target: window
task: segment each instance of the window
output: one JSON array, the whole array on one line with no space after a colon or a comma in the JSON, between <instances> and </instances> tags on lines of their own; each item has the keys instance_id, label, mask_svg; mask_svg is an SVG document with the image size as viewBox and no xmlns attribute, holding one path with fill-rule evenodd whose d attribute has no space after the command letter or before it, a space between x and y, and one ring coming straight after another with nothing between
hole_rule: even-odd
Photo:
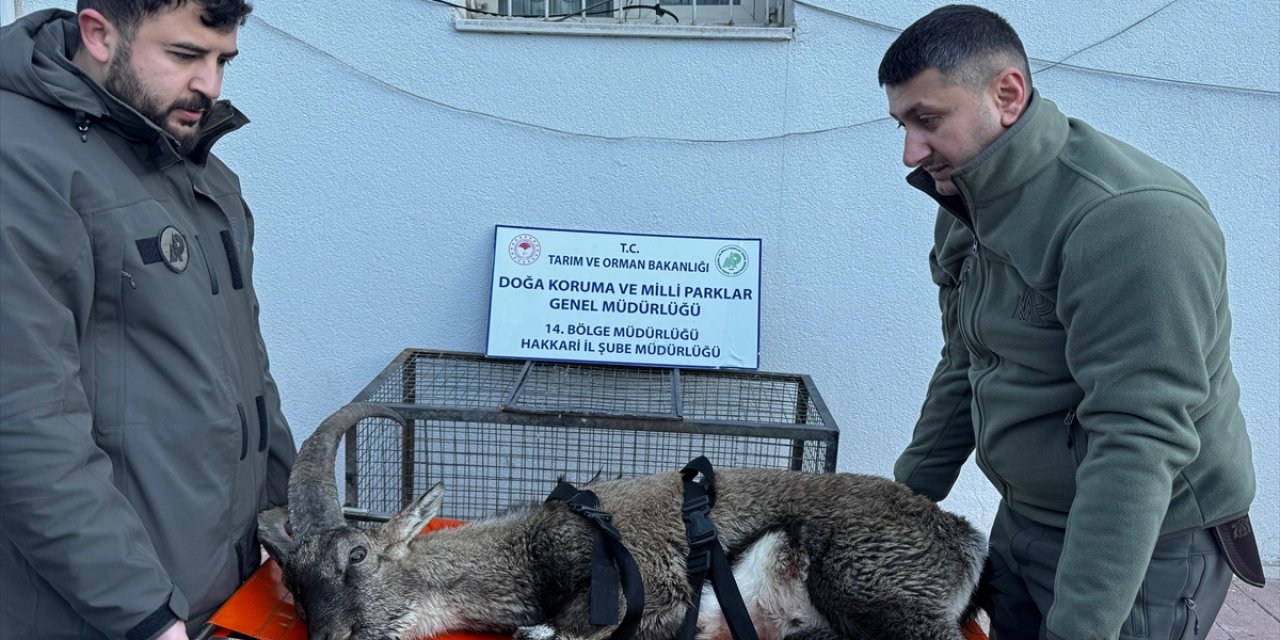
<instances>
[{"instance_id":1,"label":"window","mask_svg":"<svg viewBox=\"0 0 1280 640\"><path fill-rule=\"evenodd\" d=\"M458 9L454 27L462 31L537 33L583 35L695 38L734 38L788 40L792 35L792 0L675 0L660 2L656 0L467 0L467 9Z\"/></svg>"}]
</instances>

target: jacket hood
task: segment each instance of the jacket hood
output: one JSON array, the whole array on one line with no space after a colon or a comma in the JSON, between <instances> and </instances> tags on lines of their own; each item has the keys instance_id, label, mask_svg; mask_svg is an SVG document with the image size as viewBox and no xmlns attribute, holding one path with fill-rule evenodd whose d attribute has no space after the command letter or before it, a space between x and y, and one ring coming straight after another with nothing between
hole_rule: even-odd
<instances>
[{"instance_id":1,"label":"jacket hood","mask_svg":"<svg viewBox=\"0 0 1280 640\"><path fill-rule=\"evenodd\" d=\"M70 113L69 126L81 125L84 116L109 120L108 126L133 139L153 143L152 157L162 164L180 159L172 136L95 82L71 61L80 47L80 33L75 13L59 9L47 9L24 16L0 31L0 90L10 91ZM246 124L249 120L224 99L214 103L199 140L188 157L198 162L205 162L212 146L221 136Z\"/></svg>"},{"instance_id":2,"label":"jacket hood","mask_svg":"<svg viewBox=\"0 0 1280 640\"><path fill-rule=\"evenodd\" d=\"M0 38L0 89L11 91L49 105L100 117L106 113L105 105L95 90L95 83L70 61L79 47L80 36L74 13L59 9L50 9L26 15L4 29Z\"/></svg>"}]
</instances>

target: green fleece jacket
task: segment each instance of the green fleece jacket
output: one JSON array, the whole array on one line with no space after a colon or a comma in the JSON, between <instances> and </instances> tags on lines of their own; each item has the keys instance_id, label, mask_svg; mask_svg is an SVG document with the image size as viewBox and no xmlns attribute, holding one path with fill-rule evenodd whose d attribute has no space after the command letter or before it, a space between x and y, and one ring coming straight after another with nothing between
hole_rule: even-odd
<instances>
[{"instance_id":1,"label":"green fleece jacket","mask_svg":"<svg viewBox=\"0 0 1280 640\"><path fill-rule=\"evenodd\" d=\"M1035 93L1022 117L978 157L952 174L959 196L940 196L926 172L915 170L907 180L940 202L930 262L942 312L945 345L912 439L895 466L896 479L939 501L947 495L970 453L1013 510L1032 520L1067 531L1047 623L1051 633L1066 639L1115 638L1131 610L1158 536L1219 524L1246 512L1256 491L1250 444L1238 402L1239 388L1229 357L1230 328L1224 237L1204 198L1186 178L1139 151L1062 114L1053 103Z\"/></svg>"}]
</instances>

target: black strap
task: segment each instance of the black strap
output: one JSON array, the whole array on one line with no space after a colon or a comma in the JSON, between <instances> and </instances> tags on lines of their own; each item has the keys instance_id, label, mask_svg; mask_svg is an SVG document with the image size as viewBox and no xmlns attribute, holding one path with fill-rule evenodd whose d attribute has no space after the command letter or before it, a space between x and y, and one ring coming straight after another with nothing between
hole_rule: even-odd
<instances>
[{"instance_id":1,"label":"black strap","mask_svg":"<svg viewBox=\"0 0 1280 640\"><path fill-rule=\"evenodd\" d=\"M716 501L714 471L706 456L699 456L682 469L684 492L682 514L690 547L688 570L692 599L681 628L676 638L680 640L690 640L694 637L704 582L709 578L734 640L757 640L755 628L735 581L731 567L720 543L709 514ZM700 473L704 478L702 483L693 481Z\"/></svg>"},{"instance_id":2,"label":"black strap","mask_svg":"<svg viewBox=\"0 0 1280 640\"><path fill-rule=\"evenodd\" d=\"M631 640L636 632L644 605L644 585L638 567L633 557L622 542L622 536L612 523L612 515L600 509L598 497L590 490L579 490L571 484L561 480L546 501L565 501L571 511L589 520L598 529L593 545L589 609L591 624L600 626L619 624L618 628L610 635L610 640ZM626 611L620 624L617 605L619 582L626 600Z\"/></svg>"}]
</instances>

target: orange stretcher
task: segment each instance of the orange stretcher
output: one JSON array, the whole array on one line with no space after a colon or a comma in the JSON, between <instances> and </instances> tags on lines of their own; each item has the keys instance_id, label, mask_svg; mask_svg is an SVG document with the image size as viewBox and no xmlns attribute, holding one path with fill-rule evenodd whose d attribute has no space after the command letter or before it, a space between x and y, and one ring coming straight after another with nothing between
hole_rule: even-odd
<instances>
[{"instance_id":1,"label":"orange stretcher","mask_svg":"<svg viewBox=\"0 0 1280 640\"><path fill-rule=\"evenodd\" d=\"M228 600L209 621L210 636L202 633L202 637L224 638L249 638L255 640L308 640L304 623L298 618L291 595L282 584L281 571L275 560L267 560ZM437 637L431 640L510 640L510 636L459 632L451 632ZM970 622L964 630L967 640L986 640L987 636L976 623ZM463 522L437 518L429 523L423 533L442 528L459 526Z\"/></svg>"}]
</instances>

